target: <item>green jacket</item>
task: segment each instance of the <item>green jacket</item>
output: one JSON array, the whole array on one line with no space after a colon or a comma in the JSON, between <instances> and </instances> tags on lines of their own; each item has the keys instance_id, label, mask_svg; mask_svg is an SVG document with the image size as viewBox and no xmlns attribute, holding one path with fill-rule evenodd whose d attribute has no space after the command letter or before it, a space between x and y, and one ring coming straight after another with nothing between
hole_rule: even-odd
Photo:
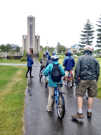
<instances>
[{"instance_id":1,"label":"green jacket","mask_svg":"<svg viewBox=\"0 0 101 135\"><path fill-rule=\"evenodd\" d=\"M53 64L58 64L59 64L59 66L61 74L63 77L65 74L64 69L62 67L58 62L58 61L54 62L53 62L47 66L43 72L44 75L47 76L48 76L48 86L51 87L57 87L57 83L55 81L54 83L51 77L51 74L53 66ZM61 84L62 84L62 80L58 83Z\"/></svg>"}]
</instances>

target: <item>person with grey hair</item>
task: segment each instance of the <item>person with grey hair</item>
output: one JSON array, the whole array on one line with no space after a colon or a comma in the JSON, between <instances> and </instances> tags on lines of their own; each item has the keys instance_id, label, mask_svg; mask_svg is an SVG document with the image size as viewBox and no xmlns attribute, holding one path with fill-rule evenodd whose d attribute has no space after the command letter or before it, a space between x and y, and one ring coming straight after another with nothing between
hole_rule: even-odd
<instances>
[{"instance_id":1,"label":"person with grey hair","mask_svg":"<svg viewBox=\"0 0 101 135\"><path fill-rule=\"evenodd\" d=\"M92 109L94 97L96 97L97 91L97 83L99 76L99 69L100 69L98 61L92 56L93 48L92 46L86 45L86 47L84 49L84 55L79 57L78 61L76 65L75 72L75 82L77 87L76 89L77 101L77 105L78 109L77 114L76 114L72 116L72 120L82 121L84 117L82 107L83 109L83 95L84 97L86 90L88 94L88 103L87 114L87 118L90 119L92 118Z\"/></svg>"}]
</instances>

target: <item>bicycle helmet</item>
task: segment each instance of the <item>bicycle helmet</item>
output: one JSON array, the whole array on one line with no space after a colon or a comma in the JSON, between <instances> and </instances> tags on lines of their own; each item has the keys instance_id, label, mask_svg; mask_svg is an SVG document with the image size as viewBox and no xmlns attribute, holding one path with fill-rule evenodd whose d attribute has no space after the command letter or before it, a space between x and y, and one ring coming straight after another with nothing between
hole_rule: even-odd
<instances>
[{"instance_id":1,"label":"bicycle helmet","mask_svg":"<svg viewBox=\"0 0 101 135\"><path fill-rule=\"evenodd\" d=\"M51 59L54 61L56 61L60 58L56 55L52 56L51 55Z\"/></svg>"},{"instance_id":2,"label":"bicycle helmet","mask_svg":"<svg viewBox=\"0 0 101 135\"><path fill-rule=\"evenodd\" d=\"M52 56L55 56L56 54L56 52L54 50L52 53Z\"/></svg>"},{"instance_id":3,"label":"bicycle helmet","mask_svg":"<svg viewBox=\"0 0 101 135\"><path fill-rule=\"evenodd\" d=\"M86 45L84 48L84 51L88 51L93 52L94 48L91 46L90 45Z\"/></svg>"},{"instance_id":4,"label":"bicycle helmet","mask_svg":"<svg viewBox=\"0 0 101 135\"><path fill-rule=\"evenodd\" d=\"M65 55L67 56L71 56L72 54L73 53L69 50L70 51L67 51Z\"/></svg>"}]
</instances>

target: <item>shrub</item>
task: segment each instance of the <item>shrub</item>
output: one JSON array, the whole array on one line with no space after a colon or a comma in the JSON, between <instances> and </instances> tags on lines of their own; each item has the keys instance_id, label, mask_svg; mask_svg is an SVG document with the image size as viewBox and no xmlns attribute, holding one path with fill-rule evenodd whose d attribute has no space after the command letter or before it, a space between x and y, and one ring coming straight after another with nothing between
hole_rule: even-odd
<instances>
[{"instance_id":1,"label":"shrub","mask_svg":"<svg viewBox=\"0 0 101 135\"><path fill-rule=\"evenodd\" d=\"M39 61L42 59L43 55L43 51L40 51L39 56Z\"/></svg>"},{"instance_id":2,"label":"shrub","mask_svg":"<svg viewBox=\"0 0 101 135\"><path fill-rule=\"evenodd\" d=\"M21 62L26 61L27 61L27 58L26 57L22 57L21 60Z\"/></svg>"},{"instance_id":3,"label":"shrub","mask_svg":"<svg viewBox=\"0 0 101 135\"><path fill-rule=\"evenodd\" d=\"M22 63L24 61L27 61L27 55L25 51L24 50L24 54L22 58L21 59Z\"/></svg>"}]
</instances>

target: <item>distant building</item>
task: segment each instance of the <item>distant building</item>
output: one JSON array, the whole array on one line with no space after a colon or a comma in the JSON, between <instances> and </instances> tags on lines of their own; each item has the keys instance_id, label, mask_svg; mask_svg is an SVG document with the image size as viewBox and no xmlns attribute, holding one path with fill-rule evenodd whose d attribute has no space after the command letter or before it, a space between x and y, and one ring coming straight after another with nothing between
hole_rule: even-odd
<instances>
[{"instance_id":1,"label":"distant building","mask_svg":"<svg viewBox=\"0 0 101 135\"><path fill-rule=\"evenodd\" d=\"M39 35L35 35L35 17L31 16L28 16L27 19L27 35L23 35L22 37L23 51L25 50L26 52L31 51L35 56L39 54L40 50L40 36Z\"/></svg>"},{"instance_id":2,"label":"distant building","mask_svg":"<svg viewBox=\"0 0 101 135\"><path fill-rule=\"evenodd\" d=\"M28 41L27 35L23 35L22 38L22 42L23 46L22 44L22 50L23 52L28 50L28 45L27 47Z\"/></svg>"},{"instance_id":3,"label":"distant building","mask_svg":"<svg viewBox=\"0 0 101 135\"><path fill-rule=\"evenodd\" d=\"M8 45L11 47L7 50L3 49L5 50L0 50L0 58L6 58L12 56L22 56L23 54L23 48L20 48L19 45L15 44L8 44L4 45L6 47Z\"/></svg>"},{"instance_id":4,"label":"distant building","mask_svg":"<svg viewBox=\"0 0 101 135\"><path fill-rule=\"evenodd\" d=\"M35 53L37 54L38 53L39 55L40 49L40 36L38 35L36 36L35 37L35 49L36 47Z\"/></svg>"},{"instance_id":5,"label":"distant building","mask_svg":"<svg viewBox=\"0 0 101 135\"><path fill-rule=\"evenodd\" d=\"M79 45L80 44L75 44L71 46L71 50L75 53L78 53L80 48Z\"/></svg>"}]
</instances>

